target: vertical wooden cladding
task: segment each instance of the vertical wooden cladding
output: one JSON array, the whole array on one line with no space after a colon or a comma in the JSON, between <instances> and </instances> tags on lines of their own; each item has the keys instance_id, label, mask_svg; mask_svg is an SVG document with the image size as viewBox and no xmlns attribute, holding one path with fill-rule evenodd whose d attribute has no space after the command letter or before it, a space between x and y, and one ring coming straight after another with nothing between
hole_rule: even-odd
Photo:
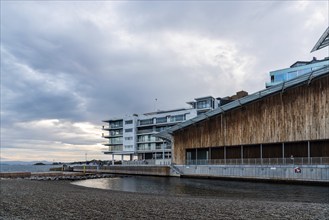
<instances>
[{"instance_id":1,"label":"vertical wooden cladding","mask_svg":"<svg viewBox=\"0 0 329 220\"><path fill-rule=\"evenodd\" d=\"M219 146L228 146L227 149L231 146L250 145L264 143L270 144L271 143L294 142L311 140L329 139L329 76L324 77L313 81L308 85L304 85L288 89L282 93L280 93L267 97L255 102L210 118L182 129L174 133L174 151L176 164L185 162L185 148L203 148ZM278 146L274 144L274 150L278 157L282 157L282 149ZM301 146L294 145L301 148L299 154L305 156L305 145ZM266 149L269 145L265 146L263 152L266 156ZM291 149L288 143L287 150ZM252 153L256 155L256 150ZM249 155L247 150L245 155Z\"/></svg>"}]
</instances>

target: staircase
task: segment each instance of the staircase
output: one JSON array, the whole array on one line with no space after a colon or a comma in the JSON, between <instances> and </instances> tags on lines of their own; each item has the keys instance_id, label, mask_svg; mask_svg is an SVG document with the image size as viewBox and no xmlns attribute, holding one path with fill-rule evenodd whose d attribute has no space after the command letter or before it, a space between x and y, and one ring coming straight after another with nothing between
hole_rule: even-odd
<instances>
[{"instance_id":1,"label":"staircase","mask_svg":"<svg viewBox=\"0 0 329 220\"><path fill-rule=\"evenodd\" d=\"M171 164L170 167L172 172L171 173L176 176L180 176L183 175L183 172L173 164Z\"/></svg>"}]
</instances>

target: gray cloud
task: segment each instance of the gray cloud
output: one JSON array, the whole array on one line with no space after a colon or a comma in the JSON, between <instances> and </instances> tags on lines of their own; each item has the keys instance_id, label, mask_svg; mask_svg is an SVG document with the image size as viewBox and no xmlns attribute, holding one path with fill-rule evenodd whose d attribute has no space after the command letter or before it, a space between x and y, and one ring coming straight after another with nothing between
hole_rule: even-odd
<instances>
[{"instance_id":1,"label":"gray cloud","mask_svg":"<svg viewBox=\"0 0 329 220\"><path fill-rule=\"evenodd\" d=\"M286 67L298 60L308 60L315 56L322 58L328 55L328 51L324 50L312 54L308 53L328 24L328 2L228 2L224 1L196 2L9 2L2 2L1 15L1 100L2 133L6 138L6 142L1 141L1 146L7 148L2 158L11 158L12 152L7 149L25 149L29 144L35 146L49 145L55 151L84 150L84 145L100 150L91 143L100 143L94 135L95 129L88 126L88 132L82 136L78 127L70 126L63 128L61 124L92 123L95 127L102 125L100 120L119 115L154 111L154 99L158 99L156 109L166 109L184 107L186 101L205 95L224 96L230 95L241 89L253 92L263 89L269 71ZM43 122L47 120L59 120L59 124L48 124L45 129L22 127L17 125ZM19 133L19 137L15 137L11 132ZM60 132L62 128L68 136Z\"/></svg>"}]
</instances>

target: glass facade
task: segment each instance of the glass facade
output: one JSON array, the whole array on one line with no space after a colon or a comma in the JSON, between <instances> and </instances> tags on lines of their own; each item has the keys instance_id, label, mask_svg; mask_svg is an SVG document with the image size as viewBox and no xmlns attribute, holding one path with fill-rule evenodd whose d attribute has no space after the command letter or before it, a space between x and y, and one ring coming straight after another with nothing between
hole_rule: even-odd
<instances>
[{"instance_id":1,"label":"glass facade","mask_svg":"<svg viewBox=\"0 0 329 220\"><path fill-rule=\"evenodd\" d=\"M210 108L211 106L211 104L210 100L201 100L203 101L198 101L197 104L197 109L199 109Z\"/></svg>"},{"instance_id":2,"label":"glass facade","mask_svg":"<svg viewBox=\"0 0 329 220\"><path fill-rule=\"evenodd\" d=\"M156 122L157 124L162 123L166 123L167 121L167 117L159 117L161 118L156 118Z\"/></svg>"},{"instance_id":3,"label":"glass facade","mask_svg":"<svg viewBox=\"0 0 329 220\"><path fill-rule=\"evenodd\" d=\"M175 122L184 121L185 119L185 115L177 115L175 116L171 116L170 118L170 122Z\"/></svg>"},{"instance_id":4,"label":"glass facade","mask_svg":"<svg viewBox=\"0 0 329 220\"><path fill-rule=\"evenodd\" d=\"M118 128L123 127L123 121L114 121L109 123L111 129L112 128Z\"/></svg>"},{"instance_id":5,"label":"glass facade","mask_svg":"<svg viewBox=\"0 0 329 220\"><path fill-rule=\"evenodd\" d=\"M148 119L140 120L139 123L141 125L148 125L153 124L153 117L152 119Z\"/></svg>"},{"instance_id":6,"label":"glass facade","mask_svg":"<svg viewBox=\"0 0 329 220\"><path fill-rule=\"evenodd\" d=\"M296 63L289 68L279 70L270 72L271 81L266 83L266 87L268 87L273 86L292 79L302 75L306 74L323 67L326 65L329 65L329 60L327 59L321 60L317 60L315 59L309 62L300 62L300 61Z\"/></svg>"},{"instance_id":7,"label":"glass facade","mask_svg":"<svg viewBox=\"0 0 329 220\"><path fill-rule=\"evenodd\" d=\"M123 143L122 140L123 142L122 137L116 137L114 138L110 138L109 140L109 144L122 144Z\"/></svg>"}]
</instances>

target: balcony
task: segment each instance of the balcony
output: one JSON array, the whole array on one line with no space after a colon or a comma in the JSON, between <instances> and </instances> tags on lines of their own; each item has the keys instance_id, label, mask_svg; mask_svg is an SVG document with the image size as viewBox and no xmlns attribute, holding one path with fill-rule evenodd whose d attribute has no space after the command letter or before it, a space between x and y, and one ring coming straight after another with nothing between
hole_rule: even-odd
<instances>
[{"instance_id":1,"label":"balcony","mask_svg":"<svg viewBox=\"0 0 329 220\"><path fill-rule=\"evenodd\" d=\"M161 144L160 146L156 146L156 150L163 150L163 146ZM165 150L170 150L171 149L171 145L166 145L165 148Z\"/></svg>"},{"instance_id":2,"label":"balcony","mask_svg":"<svg viewBox=\"0 0 329 220\"><path fill-rule=\"evenodd\" d=\"M119 125L114 125L106 126L102 126L102 130L108 130L106 131L117 129L122 129L123 128L123 124Z\"/></svg>"},{"instance_id":3,"label":"balcony","mask_svg":"<svg viewBox=\"0 0 329 220\"><path fill-rule=\"evenodd\" d=\"M153 119L145 119L143 120L139 120L138 126L139 125L140 126L144 126L153 125L154 123Z\"/></svg>"},{"instance_id":4,"label":"balcony","mask_svg":"<svg viewBox=\"0 0 329 220\"><path fill-rule=\"evenodd\" d=\"M109 146L108 152L118 152L123 151L123 145L120 145L116 146Z\"/></svg>"},{"instance_id":5,"label":"balcony","mask_svg":"<svg viewBox=\"0 0 329 220\"><path fill-rule=\"evenodd\" d=\"M142 129L144 130L139 130L138 129L137 134L143 134L152 133L156 132L152 129Z\"/></svg>"},{"instance_id":6,"label":"balcony","mask_svg":"<svg viewBox=\"0 0 329 220\"><path fill-rule=\"evenodd\" d=\"M121 137L124 135L121 133L115 134L111 134L110 132L110 135L106 134L102 134L102 137L105 138L112 138L117 137Z\"/></svg>"},{"instance_id":7,"label":"balcony","mask_svg":"<svg viewBox=\"0 0 329 220\"><path fill-rule=\"evenodd\" d=\"M164 148L160 145L156 146L155 144L151 144L150 146L147 144L138 144L137 149L138 152L152 151L155 152L162 152L163 150L167 151L166 152L171 150L171 145L165 146L165 148L163 149Z\"/></svg>"},{"instance_id":8,"label":"balcony","mask_svg":"<svg viewBox=\"0 0 329 220\"><path fill-rule=\"evenodd\" d=\"M139 138L137 142L139 143L143 143L156 142L163 142L163 140L157 137L152 137L150 138Z\"/></svg>"}]
</instances>

